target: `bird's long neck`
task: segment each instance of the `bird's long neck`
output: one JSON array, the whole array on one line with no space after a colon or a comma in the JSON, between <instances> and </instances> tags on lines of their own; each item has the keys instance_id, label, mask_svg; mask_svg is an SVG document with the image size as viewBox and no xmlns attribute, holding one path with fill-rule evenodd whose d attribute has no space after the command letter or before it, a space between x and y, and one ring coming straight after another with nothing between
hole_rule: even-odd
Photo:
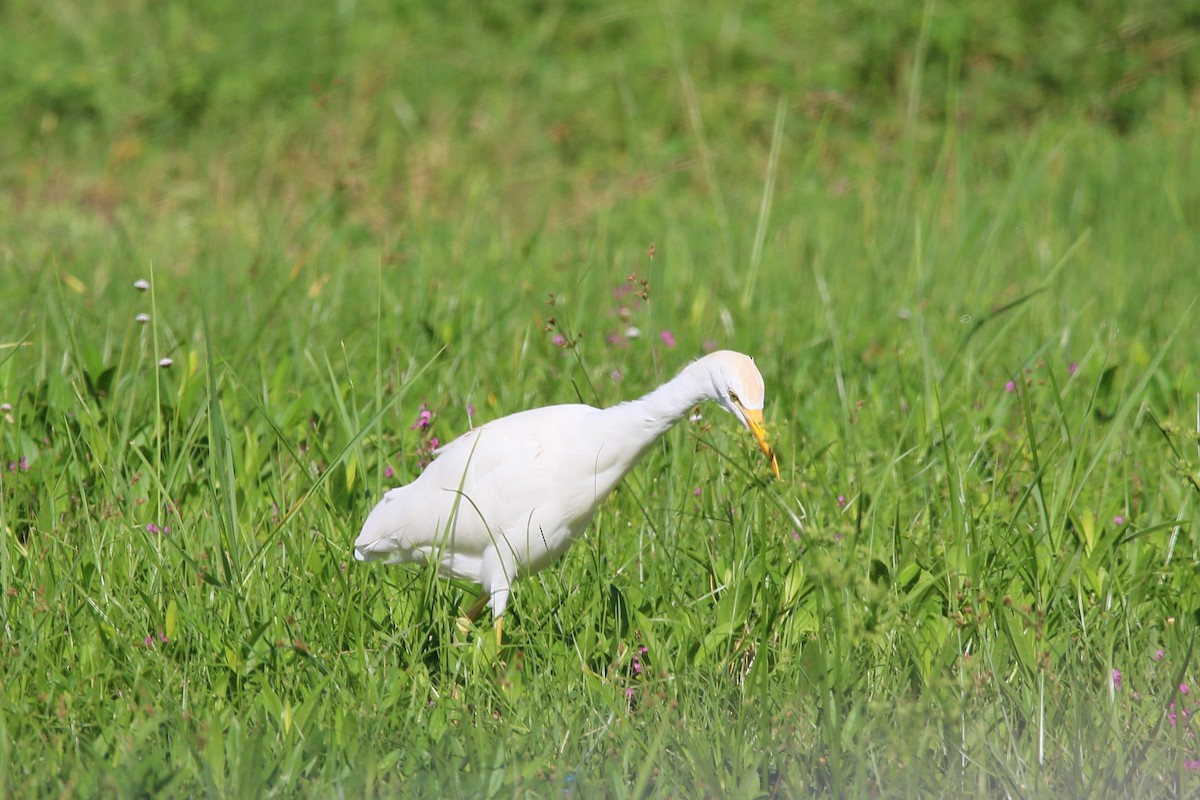
<instances>
[{"instance_id":1,"label":"bird's long neck","mask_svg":"<svg viewBox=\"0 0 1200 800\"><path fill-rule=\"evenodd\" d=\"M708 399L713 399L714 388L709 366L702 359L691 364L674 378L641 398L623 403L605 410L605 415L611 419L616 429L622 431L622 435L637 441L638 445L629 466L634 462L659 438L695 406Z\"/></svg>"}]
</instances>

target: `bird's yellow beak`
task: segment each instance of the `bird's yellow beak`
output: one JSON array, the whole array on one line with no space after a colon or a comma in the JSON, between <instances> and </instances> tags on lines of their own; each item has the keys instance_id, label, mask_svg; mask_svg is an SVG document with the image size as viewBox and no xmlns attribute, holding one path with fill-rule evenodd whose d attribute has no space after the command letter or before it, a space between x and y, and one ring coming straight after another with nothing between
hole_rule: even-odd
<instances>
[{"instance_id":1,"label":"bird's yellow beak","mask_svg":"<svg viewBox=\"0 0 1200 800\"><path fill-rule=\"evenodd\" d=\"M772 469L776 477L780 479L780 472L776 456L768 442L763 423L763 415L761 410L753 409L747 409L743 407L741 410L744 415L750 430L758 443L764 455L770 459Z\"/></svg>"}]
</instances>

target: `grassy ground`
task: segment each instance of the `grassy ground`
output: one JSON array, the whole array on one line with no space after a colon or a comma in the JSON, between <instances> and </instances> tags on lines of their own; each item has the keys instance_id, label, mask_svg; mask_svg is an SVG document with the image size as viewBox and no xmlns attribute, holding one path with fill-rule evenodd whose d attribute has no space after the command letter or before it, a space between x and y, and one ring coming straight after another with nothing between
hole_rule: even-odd
<instances>
[{"instance_id":1,"label":"grassy ground","mask_svg":"<svg viewBox=\"0 0 1200 800\"><path fill-rule=\"evenodd\" d=\"M1186 795L1200 787L1196 634L1200 619L1200 417L1198 65L1194 20L1118 9L920 4L783 8L504 6L412 12L353 2L248 15L235 4L13 4L0 7L0 300L0 795L439 796L1007 796ZM714 407L670 433L599 512L587 536L555 567L518 586L499 653L486 621L464 638L452 621L474 594L420 570L354 563L349 546L381 489L412 478L431 442L511 411L557 402L611 403L646 391L712 346L754 353L764 375L784 480L772 482L750 439ZM428 432L411 428L423 405L434 415Z\"/></svg>"}]
</instances>

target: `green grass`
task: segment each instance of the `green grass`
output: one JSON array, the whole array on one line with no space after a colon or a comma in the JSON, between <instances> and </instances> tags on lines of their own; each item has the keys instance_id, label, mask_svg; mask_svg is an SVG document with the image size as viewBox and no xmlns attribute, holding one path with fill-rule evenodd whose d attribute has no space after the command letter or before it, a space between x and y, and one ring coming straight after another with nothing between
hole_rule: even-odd
<instances>
[{"instance_id":1,"label":"green grass","mask_svg":"<svg viewBox=\"0 0 1200 800\"><path fill-rule=\"evenodd\" d=\"M1200 308L1200 165L1195 22L1181 12L903 3L887 18L865 4L819 4L793 17L781 7L524 5L399 12L366 2L248 15L235 4L17 4L0 7L0 301L0 796L344 796L1184 796L1200 789L1196 642L1200 618ZM751 440L714 406L670 432L601 509L587 535L554 567L516 587L499 652L486 618L465 638L453 626L474 590L418 569L354 563L350 544L380 491L415 476L429 435L448 440L476 422L556 401L609 404L647 391L714 344L756 355L784 478L773 482ZM435 415L427 435L410 428L423 402ZM642 336L608 342L631 324Z\"/></svg>"}]
</instances>

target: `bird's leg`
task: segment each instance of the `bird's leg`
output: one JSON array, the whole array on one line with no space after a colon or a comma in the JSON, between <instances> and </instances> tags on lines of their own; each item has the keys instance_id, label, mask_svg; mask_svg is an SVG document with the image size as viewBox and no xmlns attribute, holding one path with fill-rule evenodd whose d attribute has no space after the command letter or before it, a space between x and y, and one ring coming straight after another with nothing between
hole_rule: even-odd
<instances>
[{"instance_id":1,"label":"bird's leg","mask_svg":"<svg viewBox=\"0 0 1200 800\"><path fill-rule=\"evenodd\" d=\"M457 625L459 631L465 635L471 626L477 618L490 599L490 594L487 592L483 592L469 609L464 616L458 618Z\"/></svg>"},{"instance_id":2,"label":"bird's leg","mask_svg":"<svg viewBox=\"0 0 1200 800\"><path fill-rule=\"evenodd\" d=\"M492 609L494 620L494 627L497 649L502 645L502 633L503 621L510 593L510 589L507 581L501 586L490 586L492 594Z\"/></svg>"}]
</instances>

